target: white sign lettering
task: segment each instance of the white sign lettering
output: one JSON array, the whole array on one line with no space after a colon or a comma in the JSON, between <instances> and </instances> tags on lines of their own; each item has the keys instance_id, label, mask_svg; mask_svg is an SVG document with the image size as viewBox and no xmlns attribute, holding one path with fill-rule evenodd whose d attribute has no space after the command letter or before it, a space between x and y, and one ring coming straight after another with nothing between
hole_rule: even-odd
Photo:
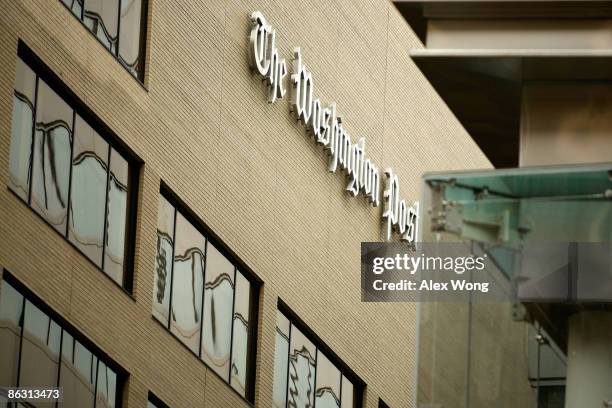
<instances>
[{"instance_id":1,"label":"white sign lettering","mask_svg":"<svg viewBox=\"0 0 612 408\"><path fill-rule=\"evenodd\" d=\"M419 202L414 202L413 207L407 208L405 200L400 200L398 176L393 173L392 169L386 169L385 174L387 177L386 187L384 193L384 197L387 204L382 216L386 219L387 229L386 235L388 240L392 237L393 230L397 232L401 235L401 239L406 241L413 242L418 236L417 226L419 206Z\"/></svg>"},{"instance_id":2,"label":"white sign lettering","mask_svg":"<svg viewBox=\"0 0 612 408\"><path fill-rule=\"evenodd\" d=\"M314 81L311 73L303 62L300 48L295 48L292 62L290 106L290 111L296 119L304 125L307 134L313 137L314 141L323 147L329 157L328 171L334 173L339 169L344 172L348 180L346 190L353 196L363 194L372 206L376 207L380 206L380 170L366 155L365 140L362 136L354 142L337 114L335 101L325 106L315 95ZM262 13L257 11L251 15L252 27L250 37L249 57L251 69L262 77L268 89L268 102L273 103L284 96L286 92L283 83L287 73L287 66L285 60L280 58L276 44L276 32L266 21ZM386 223L386 239L391 240L395 231L400 235L400 239L413 242L418 238L417 227L419 205L416 201L411 208L407 208L405 200L400 200L398 179L391 169L387 169L385 173L387 180L384 196L386 205L382 216Z\"/></svg>"},{"instance_id":3,"label":"white sign lettering","mask_svg":"<svg viewBox=\"0 0 612 408\"><path fill-rule=\"evenodd\" d=\"M346 189L355 197L362 191L373 206L377 207L379 203L379 172L369 159L365 160L365 141L363 137L356 143L352 143L350 136L341 124L341 118L336 116L336 107L334 102L329 108L321 110L320 99L313 100L314 84L311 74L303 64L300 49L296 48L294 53L291 95L291 110L297 119L304 124L309 134L313 135L317 143L321 144L327 151L330 157L328 170L334 174L339 167L346 172L349 182Z\"/></svg>"},{"instance_id":4,"label":"white sign lettering","mask_svg":"<svg viewBox=\"0 0 612 408\"><path fill-rule=\"evenodd\" d=\"M250 41L251 45L249 58L251 67L263 76L268 86L268 101L273 104L277 98L281 98L285 95L286 91L283 87L283 80L287 73L287 67L284 59L280 59L276 45L276 34L272 27L266 23L264 16L259 11L252 14L252 20L255 25L250 35Z\"/></svg>"}]
</instances>

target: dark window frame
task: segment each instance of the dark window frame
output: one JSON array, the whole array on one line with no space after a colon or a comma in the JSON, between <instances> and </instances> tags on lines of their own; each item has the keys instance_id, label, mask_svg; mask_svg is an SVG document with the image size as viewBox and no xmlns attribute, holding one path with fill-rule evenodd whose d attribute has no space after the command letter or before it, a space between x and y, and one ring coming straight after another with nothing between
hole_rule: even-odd
<instances>
[{"instance_id":1,"label":"dark window frame","mask_svg":"<svg viewBox=\"0 0 612 408\"><path fill-rule=\"evenodd\" d=\"M148 22L149 0L142 0L141 5L140 31L139 46L138 48L142 67L140 71L136 71L138 75L134 75L123 61L119 54L121 9L121 0L118 0L117 31L116 54L111 50L85 25L84 16L85 4L87 0L82 1L80 17L76 16L70 8L61 0L57 0L70 14L74 18L78 21L89 34L94 37L97 42L129 73L132 78L136 79L139 84L146 90L145 85L145 80L147 72L147 63L146 65L147 54Z\"/></svg>"},{"instance_id":2,"label":"dark window frame","mask_svg":"<svg viewBox=\"0 0 612 408\"><path fill-rule=\"evenodd\" d=\"M277 305L277 310L289 320L290 326L289 332L291 335L291 327L294 326L313 343L317 350L317 355L319 350L323 352L329 361L337 367L341 375L345 377L353 384L353 408L363 408L363 400L366 384L331 348L299 317L299 315L292 310L289 305L280 298L278 298ZM291 353L291 347L290 343L291 337L289 337L289 341L288 352ZM316 388L316 370L315 372L314 383ZM342 380L339 388L342 390Z\"/></svg>"},{"instance_id":3,"label":"dark window frame","mask_svg":"<svg viewBox=\"0 0 612 408\"><path fill-rule=\"evenodd\" d=\"M148 392L148 396L147 398L149 402L153 403L156 407L157 408L171 408L153 393L150 391Z\"/></svg>"},{"instance_id":4,"label":"dark window frame","mask_svg":"<svg viewBox=\"0 0 612 408\"><path fill-rule=\"evenodd\" d=\"M196 230L202 234L206 241L211 243L224 257L234 265L234 277L238 270L250 282L249 303L249 320L245 382L245 396L240 395L231 384L231 358L233 350L233 322L234 314L232 310L232 334L230 338L230 376L228 380L222 377L212 368L201 359L201 338L204 330L203 321L200 331L200 350L197 354L181 341L170 329L172 302L172 285L174 281L174 273L171 274L168 323L164 325L155 316L151 317L193 355L197 357L200 362L206 366L207 370L215 375L237 395L251 405L254 405L255 397L256 362L257 352L259 315L260 305L260 291L263 286L263 282L219 237L206 223L202 221L178 195L172 191L168 185L162 181L160 185L159 196L165 198L175 209L174 224L174 239L176 239L176 223L177 213L181 214ZM233 309L236 302L232 302ZM202 308L204 303L202 298Z\"/></svg>"},{"instance_id":5,"label":"dark window frame","mask_svg":"<svg viewBox=\"0 0 612 408\"><path fill-rule=\"evenodd\" d=\"M91 352L97 359L115 372L117 376L117 384L115 400L115 407L120 408L123 406L124 393L129 376L129 372L121 366L104 351L78 329L68 321L25 285L7 269L1 269L2 275L1 280L6 282L18 291L24 298L24 304L26 300L30 302L44 313L58 325L62 330L61 334L63 342L63 332L66 331L76 340ZM60 342L60 357L62 352L62 342ZM22 319L25 312L25 308L22 312ZM19 360L22 358L20 354ZM60 379L58 375L58 383Z\"/></svg>"},{"instance_id":6,"label":"dark window frame","mask_svg":"<svg viewBox=\"0 0 612 408\"><path fill-rule=\"evenodd\" d=\"M28 206L28 208L62 237L73 248L105 276L132 298L138 216L138 194L140 186L140 173L144 163L129 146L124 142L72 91L63 82L20 38L18 43L17 56L23 60L34 72L36 76L36 90L38 86L38 81L42 79L73 111L73 123L76 113L97 132L100 137L109 144L109 157L112 148L128 162L128 184L129 188L127 194L123 279L122 284L118 283L104 271L103 264L99 266L68 239L68 234L57 230L41 215L32 208L29 201L31 197L31 191L25 201L16 194L14 195ZM71 190L72 178L72 157L70 157L69 184L69 195ZM74 143L74 122L73 125L71 151ZM105 223L108 215L105 210ZM33 113L36 121L36 109ZM110 165L108 172L110 178ZM31 190L31 181L29 188Z\"/></svg>"}]
</instances>

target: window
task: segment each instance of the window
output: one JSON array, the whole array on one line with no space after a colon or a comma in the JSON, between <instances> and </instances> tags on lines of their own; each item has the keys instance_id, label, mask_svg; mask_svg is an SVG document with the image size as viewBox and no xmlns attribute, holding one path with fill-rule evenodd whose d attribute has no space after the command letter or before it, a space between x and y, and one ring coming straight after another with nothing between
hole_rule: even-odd
<instances>
[{"instance_id":1,"label":"window","mask_svg":"<svg viewBox=\"0 0 612 408\"><path fill-rule=\"evenodd\" d=\"M58 403L58 407L121 407L121 389L126 373L98 350L86 339L59 318L9 274L5 271L0 294L0 373L0 387L32 387L36 388L61 387L63 392L62 401Z\"/></svg>"},{"instance_id":2,"label":"window","mask_svg":"<svg viewBox=\"0 0 612 408\"><path fill-rule=\"evenodd\" d=\"M254 340L254 332L256 327L255 310L259 283L244 266L227 254L220 242L207 231L201 222L182 205L176 197L163 186L159 202L156 264L155 268L152 315L160 322L179 340L196 355L213 371L228 383L238 393L249 400L253 401Z\"/></svg>"},{"instance_id":3,"label":"window","mask_svg":"<svg viewBox=\"0 0 612 408\"><path fill-rule=\"evenodd\" d=\"M56 82L50 75L40 76L32 66L39 66L32 55L20 43L20 55L17 59L10 153L9 188L96 265L121 286L130 291L131 277L126 274L126 270L131 270L131 259L135 211L132 204L136 202L138 171L139 165L111 135L93 124L94 120L86 119L92 115L75 107L78 103L68 103L66 98L62 96L61 85L53 86L49 85ZM41 67L39 71L48 72Z\"/></svg>"},{"instance_id":4,"label":"window","mask_svg":"<svg viewBox=\"0 0 612 408\"><path fill-rule=\"evenodd\" d=\"M64 5L84 24L101 43L107 49L122 63L131 74L142 82L144 77L144 46L146 35L147 0L61 0Z\"/></svg>"},{"instance_id":5,"label":"window","mask_svg":"<svg viewBox=\"0 0 612 408\"><path fill-rule=\"evenodd\" d=\"M147 408L170 408L166 404L153 394L153 393L149 392L148 395Z\"/></svg>"},{"instance_id":6,"label":"window","mask_svg":"<svg viewBox=\"0 0 612 408\"><path fill-rule=\"evenodd\" d=\"M333 356L331 351L323 349L322 343L317 342L308 335L304 334L305 328L301 323L296 327L297 318L290 319L286 316L290 313L287 308L287 314L279 310L277 314L273 393L273 408L353 408L361 406L361 396L362 382L349 372L337 358Z\"/></svg>"},{"instance_id":7,"label":"window","mask_svg":"<svg viewBox=\"0 0 612 408\"><path fill-rule=\"evenodd\" d=\"M391 408L381 399L379 399L379 408Z\"/></svg>"}]
</instances>

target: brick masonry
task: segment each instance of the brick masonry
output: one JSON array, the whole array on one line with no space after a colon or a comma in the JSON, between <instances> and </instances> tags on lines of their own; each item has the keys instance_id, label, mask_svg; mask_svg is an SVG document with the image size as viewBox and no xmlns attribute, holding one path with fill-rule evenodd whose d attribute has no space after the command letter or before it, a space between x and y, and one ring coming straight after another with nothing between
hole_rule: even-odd
<instances>
[{"instance_id":1,"label":"brick masonry","mask_svg":"<svg viewBox=\"0 0 612 408\"><path fill-rule=\"evenodd\" d=\"M326 172L326 158L289 114L288 96L273 105L267 104L262 82L248 70L247 51L250 12L260 9L276 30L280 54L290 62L292 48L300 45L305 63L313 74L318 95L326 104L334 100L352 137L365 137L367 153L382 168L391 166L399 174L403 197L418 200L422 171L491 167L489 163L408 56L407 49L422 46L392 5L385 0L277 1L222 0L180 1L150 0L145 87L141 86L58 0L21 0L0 3L0 151L0 265L10 271L131 373L124 398L127 407L144 407L149 389L172 407L236 407L249 406L151 318L151 310L159 181L167 183L264 282L259 309L256 406L271 407L273 370L275 311L279 296L367 383L365 407L374 408L380 396L392 407L412 407L415 391L416 333L415 306L408 304L364 304L360 303L359 242L382 239L381 208L371 208L362 197L353 198L344 193L345 177ZM7 189L13 82L18 39L22 39L95 113L145 161L140 185L133 298L129 297L65 241Z\"/></svg>"}]
</instances>

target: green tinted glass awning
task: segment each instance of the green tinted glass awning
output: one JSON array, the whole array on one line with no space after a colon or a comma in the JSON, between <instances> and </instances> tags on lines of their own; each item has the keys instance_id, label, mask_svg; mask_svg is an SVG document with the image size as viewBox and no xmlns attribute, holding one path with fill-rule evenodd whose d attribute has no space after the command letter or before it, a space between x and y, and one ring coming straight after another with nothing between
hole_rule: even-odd
<instances>
[{"instance_id":1,"label":"green tinted glass awning","mask_svg":"<svg viewBox=\"0 0 612 408\"><path fill-rule=\"evenodd\" d=\"M423 208L428 210L421 218L421 228L425 241L432 238L431 233L446 234L461 240L473 242L487 254L503 274L514 283L518 300L527 302L551 303L612 303L612 163L587 166L529 168L468 172L428 174L424 175Z\"/></svg>"},{"instance_id":2,"label":"green tinted glass awning","mask_svg":"<svg viewBox=\"0 0 612 408\"><path fill-rule=\"evenodd\" d=\"M573 197L585 199L596 199L604 197L605 193L612 188L610 167L599 168L569 168L565 167L539 168L527 168L508 170L497 170L492 173L477 173L473 175L469 173L438 176L434 175L425 178L431 183L435 183L438 179L442 182L452 180L470 190L481 190L486 189L495 194L516 198L536 198Z\"/></svg>"},{"instance_id":3,"label":"green tinted glass awning","mask_svg":"<svg viewBox=\"0 0 612 408\"><path fill-rule=\"evenodd\" d=\"M612 164L584 166L528 168L456 173L428 174L424 176L426 198L434 210L429 221L433 230L450 232L465 238L482 242L521 245L533 241L607 242L612 240Z\"/></svg>"}]
</instances>

